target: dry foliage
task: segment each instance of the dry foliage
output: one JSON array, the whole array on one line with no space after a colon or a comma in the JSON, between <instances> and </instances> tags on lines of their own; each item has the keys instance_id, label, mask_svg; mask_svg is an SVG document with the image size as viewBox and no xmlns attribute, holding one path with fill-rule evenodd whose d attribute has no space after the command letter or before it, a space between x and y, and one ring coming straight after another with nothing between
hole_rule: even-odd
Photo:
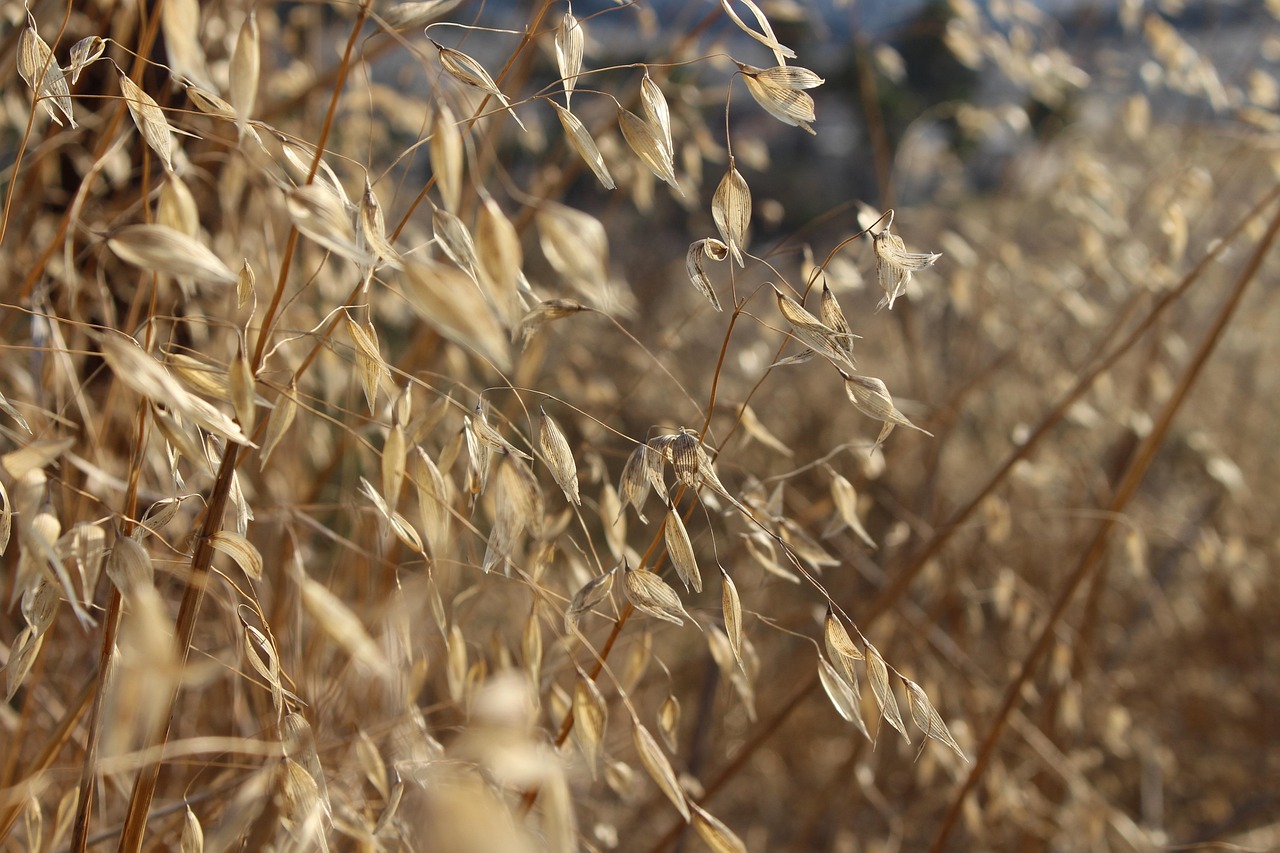
<instances>
[{"instance_id":1,"label":"dry foliage","mask_svg":"<svg viewBox=\"0 0 1280 853\"><path fill-rule=\"evenodd\" d=\"M1253 850L1280 846L1277 751L1275 504L1276 299L1249 286L1276 276L1280 29L1260 7L1205 23L1175 3L1120 3L1107 28L1024 4L954 2L899 30L859 30L853 46L834 42L845 10L792 4L785 30L754 0L669 7L462 4L454 0L321 5L167 2L156 23L111 5L30 3L4 15L0 358L0 665L0 850L82 850L104 838L121 849L604 850L928 849L1143 850L1211 842ZM924 106L915 73L976 81L970 90Z\"/></svg>"}]
</instances>

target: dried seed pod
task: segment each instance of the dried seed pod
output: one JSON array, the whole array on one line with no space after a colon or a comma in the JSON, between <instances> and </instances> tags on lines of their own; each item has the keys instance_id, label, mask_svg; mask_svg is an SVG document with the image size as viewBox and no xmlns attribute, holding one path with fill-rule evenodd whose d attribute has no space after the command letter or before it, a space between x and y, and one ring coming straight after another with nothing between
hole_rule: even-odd
<instances>
[{"instance_id":1,"label":"dried seed pod","mask_svg":"<svg viewBox=\"0 0 1280 853\"><path fill-rule=\"evenodd\" d=\"M870 739L870 735L860 715L856 690L852 686L827 660L818 656L820 681L831 702L843 719L853 723Z\"/></svg>"},{"instance_id":2,"label":"dried seed pod","mask_svg":"<svg viewBox=\"0 0 1280 853\"><path fill-rule=\"evenodd\" d=\"M851 349L847 333L840 333L830 328L808 311L794 299L775 287L775 294L780 313L791 325L793 335L805 345L830 361L839 369L847 368L851 371L855 369L850 354Z\"/></svg>"},{"instance_id":3,"label":"dried seed pod","mask_svg":"<svg viewBox=\"0 0 1280 853\"><path fill-rule=\"evenodd\" d=\"M735 584L726 571L722 567L722 610L724 621L724 630L735 658L740 667L744 667L742 656L742 642L743 638L741 602Z\"/></svg>"},{"instance_id":4,"label":"dried seed pod","mask_svg":"<svg viewBox=\"0 0 1280 853\"><path fill-rule=\"evenodd\" d=\"M828 286L824 281L820 305L820 316L821 322L835 333L836 337L833 342L847 353L850 363L853 363L853 341L860 337L852 333L838 301Z\"/></svg>"},{"instance_id":5,"label":"dried seed pod","mask_svg":"<svg viewBox=\"0 0 1280 853\"><path fill-rule=\"evenodd\" d=\"M669 751L673 754L678 753L678 732L681 713L680 703L674 694L669 694L660 706L658 712L658 729L664 743Z\"/></svg>"},{"instance_id":6,"label":"dried seed pod","mask_svg":"<svg viewBox=\"0 0 1280 853\"><path fill-rule=\"evenodd\" d=\"M810 70L793 66L780 66L762 69L736 62L752 97L769 113L783 123L802 128L811 134L815 133L810 123L815 120L814 103L812 97L802 90L819 86L825 81Z\"/></svg>"},{"instance_id":7,"label":"dried seed pod","mask_svg":"<svg viewBox=\"0 0 1280 853\"><path fill-rule=\"evenodd\" d=\"M669 107L666 100L657 84L650 76L646 67L645 73L641 81L641 92L642 106L647 119L659 136L666 148L669 158L674 157L674 152Z\"/></svg>"},{"instance_id":8,"label":"dried seed pod","mask_svg":"<svg viewBox=\"0 0 1280 853\"><path fill-rule=\"evenodd\" d=\"M608 596L612 587L615 572L611 570L588 581L574 596L565 614L566 633L573 634L580 617L604 601Z\"/></svg>"},{"instance_id":9,"label":"dried seed pod","mask_svg":"<svg viewBox=\"0 0 1280 853\"><path fill-rule=\"evenodd\" d=\"M693 802L689 803L694 812L694 825L698 834L711 850L715 853L747 853L747 848L744 842L735 834L724 823Z\"/></svg>"}]
</instances>

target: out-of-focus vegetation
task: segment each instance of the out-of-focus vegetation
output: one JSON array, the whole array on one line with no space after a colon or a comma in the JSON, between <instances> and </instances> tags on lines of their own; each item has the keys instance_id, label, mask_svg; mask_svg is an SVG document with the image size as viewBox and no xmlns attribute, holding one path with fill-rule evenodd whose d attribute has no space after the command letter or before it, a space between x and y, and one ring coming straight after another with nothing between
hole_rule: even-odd
<instances>
[{"instance_id":1,"label":"out-of-focus vegetation","mask_svg":"<svg viewBox=\"0 0 1280 853\"><path fill-rule=\"evenodd\" d=\"M218 3L172 0L150 6L35 1L3 12L1 109L0 595L0 847L7 849L666 850L1175 849L1280 847L1276 530L1277 270L1280 28L1274 4L1102 3L724 4Z\"/></svg>"}]
</instances>

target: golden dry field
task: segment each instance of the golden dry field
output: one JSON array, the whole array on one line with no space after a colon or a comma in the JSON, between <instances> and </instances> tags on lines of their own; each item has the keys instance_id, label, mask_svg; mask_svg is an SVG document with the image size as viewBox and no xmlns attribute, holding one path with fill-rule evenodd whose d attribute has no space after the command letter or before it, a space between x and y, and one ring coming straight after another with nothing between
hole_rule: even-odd
<instances>
[{"instance_id":1,"label":"golden dry field","mask_svg":"<svg viewBox=\"0 0 1280 853\"><path fill-rule=\"evenodd\" d=\"M311 2L28 0L0 11L0 851L380 851L1175 851L1280 849L1280 288L1280 2L768 0Z\"/></svg>"}]
</instances>

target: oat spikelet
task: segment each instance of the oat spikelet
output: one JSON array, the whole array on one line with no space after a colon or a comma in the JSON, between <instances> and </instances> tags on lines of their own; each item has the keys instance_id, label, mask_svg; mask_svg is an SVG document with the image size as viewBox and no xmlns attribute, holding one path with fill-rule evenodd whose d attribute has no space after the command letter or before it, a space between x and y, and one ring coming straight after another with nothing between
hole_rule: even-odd
<instances>
[{"instance_id":1,"label":"oat spikelet","mask_svg":"<svg viewBox=\"0 0 1280 853\"><path fill-rule=\"evenodd\" d=\"M262 579L263 573L263 559L257 548L245 537L235 532L224 530L215 533L210 539L210 544L214 549L231 557L245 574L251 579L257 581Z\"/></svg>"},{"instance_id":2,"label":"oat spikelet","mask_svg":"<svg viewBox=\"0 0 1280 853\"><path fill-rule=\"evenodd\" d=\"M724 629L735 658L745 673L745 666L742 656L743 645L742 608L738 592L732 579L722 567L722 610L724 621Z\"/></svg>"},{"instance_id":3,"label":"oat spikelet","mask_svg":"<svg viewBox=\"0 0 1280 853\"><path fill-rule=\"evenodd\" d=\"M50 116L57 124L62 125L62 121L55 111L55 107L66 117L72 128L76 127L69 87L63 71L54 57L50 48L38 34L33 20L28 16L28 26L23 30L19 41L17 66L20 75L36 95Z\"/></svg>"},{"instance_id":4,"label":"oat spikelet","mask_svg":"<svg viewBox=\"0 0 1280 853\"><path fill-rule=\"evenodd\" d=\"M661 133L640 117L627 110L620 110L619 115L619 123L624 138L633 151L654 174L682 195L684 194L677 181L674 170L673 153L668 147Z\"/></svg>"},{"instance_id":5,"label":"oat spikelet","mask_svg":"<svg viewBox=\"0 0 1280 853\"><path fill-rule=\"evenodd\" d=\"M820 655L818 659L820 680L826 694L841 717L855 725L870 739L869 734L859 712L857 694L851 683L831 664Z\"/></svg>"},{"instance_id":6,"label":"oat spikelet","mask_svg":"<svg viewBox=\"0 0 1280 853\"><path fill-rule=\"evenodd\" d=\"M882 421L884 425L876 443L881 444L896 424L920 431L932 437L932 433L914 424L897 410L883 381L875 378L847 374L841 371L844 378L847 395L857 408L869 417Z\"/></svg>"},{"instance_id":7,"label":"oat spikelet","mask_svg":"<svg viewBox=\"0 0 1280 853\"><path fill-rule=\"evenodd\" d=\"M730 253L740 267L745 266L742 253L746 243L746 234L750 221L752 205L750 191L746 181L736 168L734 158L730 156L729 169L718 186L713 197L712 208L712 215L724 243L728 245Z\"/></svg>"},{"instance_id":8,"label":"oat spikelet","mask_svg":"<svg viewBox=\"0 0 1280 853\"><path fill-rule=\"evenodd\" d=\"M781 43L777 38L765 14L753 0L736 0L744 4L755 18L761 30L757 31L746 24L738 15L733 6L734 0L721 0L722 7L726 13L740 29L752 38L770 49L773 53L779 65L783 65L786 59L795 58L795 52Z\"/></svg>"},{"instance_id":9,"label":"oat spikelet","mask_svg":"<svg viewBox=\"0 0 1280 853\"><path fill-rule=\"evenodd\" d=\"M577 116L554 101L549 101L555 109L558 117L567 135L569 142L587 164L606 189L616 189L616 184L604 161L602 154L585 126Z\"/></svg>"},{"instance_id":10,"label":"oat spikelet","mask_svg":"<svg viewBox=\"0 0 1280 853\"><path fill-rule=\"evenodd\" d=\"M751 95L766 111L783 123L801 128L811 134L815 133L810 123L816 119L813 99L803 90L819 86L825 81L810 70L792 66L784 66L762 69L736 62Z\"/></svg>"},{"instance_id":11,"label":"oat spikelet","mask_svg":"<svg viewBox=\"0 0 1280 853\"><path fill-rule=\"evenodd\" d=\"M672 767L655 738L638 720L633 720L633 741L639 756L650 776L687 822L691 819L688 802Z\"/></svg>"},{"instance_id":12,"label":"oat spikelet","mask_svg":"<svg viewBox=\"0 0 1280 853\"><path fill-rule=\"evenodd\" d=\"M640 611L655 618L670 622L677 625L683 625L683 617L689 617L676 592L655 573L644 569L633 569L625 568L624 573L624 587L628 600Z\"/></svg>"},{"instance_id":13,"label":"oat spikelet","mask_svg":"<svg viewBox=\"0 0 1280 853\"><path fill-rule=\"evenodd\" d=\"M669 107L660 87L653 80L646 69L641 82L641 89L642 107L647 119L656 131L665 146L669 158L674 157L674 152Z\"/></svg>"},{"instance_id":14,"label":"oat spikelet","mask_svg":"<svg viewBox=\"0 0 1280 853\"><path fill-rule=\"evenodd\" d=\"M943 744L952 750L963 760L968 761L958 743L954 740L941 716L936 711L922 688L912 680L900 676L906 689L910 712L913 720L926 736Z\"/></svg>"},{"instance_id":15,"label":"oat spikelet","mask_svg":"<svg viewBox=\"0 0 1280 853\"><path fill-rule=\"evenodd\" d=\"M107 240L107 244L117 256L128 263L150 271L179 276L186 276L196 280L222 285L236 284L238 276L210 250L195 238L163 225L149 224L137 224L121 227Z\"/></svg>"},{"instance_id":16,"label":"oat spikelet","mask_svg":"<svg viewBox=\"0 0 1280 853\"><path fill-rule=\"evenodd\" d=\"M576 467L571 448L562 428L556 420L541 409L542 419L539 437L539 443L543 456L557 483L561 488L569 502L577 505L581 505Z\"/></svg>"},{"instance_id":17,"label":"oat spikelet","mask_svg":"<svg viewBox=\"0 0 1280 853\"><path fill-rule=\"evenodd\" d=\"M702 581L691 542L686 527L673 504L668 510L664 523L664 537L667 550L673 566L687 590L691 589L695 592L702 592Z\"/></svg>"},{"instance_id":18,"label":"oat spikelet","mask_svg":"<svg viewBox=\"0 0 1280 853\"><path fill-rule=\"evenodd\" d=\"M156 154L169 172L174 172L172 132L168 122L157 102L122 71L119 76L119 83L128 108L134 122L147 144Z\"/></svg>"},{"instance_id":19,"label":"oat spikelet","mask_svg":"<svg viewBox=\"0 0 1280 853\"><path fill-rule=\"evenodd\" d=\"M698 834L711 850L715 853L747 853L747 848L744 842L721 821L696 804L691 802L690 805L694 813L694 825Z\"/></svg>"},{"instance_id":20,"label":"oat spikelet","mask_svg":"<svg viewBox=\"0 0 1280 853\"><path fill-rule=\"evenodd\" d=\"M438 49L440 61L446 72L464 84L477 88L494 97L510 114L522 130L527 130L512 108L509 102L485 69L478 61L464 53L455 49L445 47L432 40L432 44Z\"/></svg>"},{"instance_id":21,"label":"oat spikelet","mask_svg":"<svg viewBox=\"0 0 1280 853\"><path fill-rule=\"evenodd\" d=\"M877 705L884 719L910 743L910 738L906 731L889 681L887 665L878 650L871 643L866 643L865 662L869 683Z\"/></svg>"},{"instance_id":22,"label":"oat spikelet","mask_svg":"<svg viewBox=\"0 0 1280 853\"><path fill-rule=\"evenodd\" d=\"M831 329L802 306L799 302L775 287L774 289L779 311L791 326L792 333L799 341L831 362L840 370L854 370L851 354L851 343L848 334Z\"/></svg>"},{"instance_id":23,"label":"oat spikelet","mask_svg":"<svg viewBox=\"0 0 1280 853\"><path fill-rule=\"evenodd\" d=\"M558 66L565 92L566 106L570 104L570 98L575 86L577 76L581 73L583 65L585 34L580 22L568 11L562 19L555 36L555 51Z\"/></svg>"},{"instance_id":24,"label":"oat spikelet","mask_svg":"<svg viewBox=\"0 0 1280 853\"><path fill-rule=\"evenodd\" d=\"M879 282L885 293L877 307L887 307L892 310L895 300L905 292L912 278L912 274L934 264L941 257L940 253L920 253L908 252L901 238L895 234L887 226L873 236L873 249L875 255Z\"/></svg>"},{"instance_id":25,"label":"oat spikelet","mask_svg":"<svg viewBox=\"0 0 1280 853\"><path fill-rule=\"evenodd\" d=\"M706 238L690 244L686 256L686 270L691 282L700 293L709 300L715 311L723 311L722 306L702 265L702 258L708 257L717 262L725 260L728 256L729 248L726 244L716 238Z\"/></svg>"},{"instance_id":26,"label":"oat spikelet","mask_svg":"<svg viewBox=\"0 0 1280 853\"><path fill-rule=\"evenodd\" d=\"M580 672L575 685L572 706L574 713L573 735L586 761L592 778L596 778L603 738L605 734L608 717L608 708L607 703L595 682Z\"/></svg>"}]
</instances>

